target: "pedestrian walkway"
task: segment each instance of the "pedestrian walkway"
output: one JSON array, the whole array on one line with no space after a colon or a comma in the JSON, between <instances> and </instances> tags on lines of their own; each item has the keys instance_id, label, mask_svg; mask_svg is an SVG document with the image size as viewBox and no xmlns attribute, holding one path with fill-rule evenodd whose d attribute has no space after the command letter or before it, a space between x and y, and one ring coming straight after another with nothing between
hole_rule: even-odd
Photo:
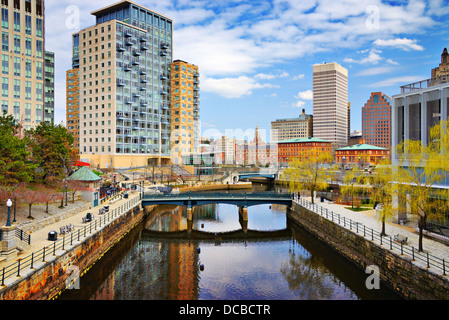
<instances>
[{"instance_id":1,"label":"pedestrian walkway","mask_svg":"<svg viewBox=\"0 0 449 320\"><path fill-rule=\"evenodd\" d=\"M77 230L86 226L83 222L83 218L86 217L87 213L90 213L94 219L100 216L99 214L99 210L104 205L109 204L109 212L129 201L140 196L139 192L133 191L135 192L128 192L128 198L123 197L112 203L108 201L105 202L100 206L90 209L81 211L57 222L47 225L31 233L31 243L18 253L17 258L10 261L4 261L0 262L0 270L14 263L19 259L26 257L54 243L54 241L48 240L49 233L53 231L57 232L58 240L65 236L69 235L70 233L63 235L60 234L60 228L71 224L71 225L75 227L74 231L71 231L72 233Z\"/></svg>"},{"instance_id":2,"label":"pedestrian walkway","mask_svg":"<svg viewBox=\"0 0 449 320\"><path fill-rule=\"evenodd\" d=\"M319 202L319 199L315 204L313 211L319 213L326 212L333 212L351 221L359 223L358 229L361 233L361 226L372 229L380 233L382 229L381 221L375 217L363 213L363 211L357 212L347 209L342 205L335 204L329 201ZM388 248L389 237L394 238L395 235L399 234L407 238L407 245L414 248L417 255L418 247L419 235L412 227L403 226L390 222L386 222L385 231L388 237L384 238L384 245ZM449 246L443 243L424 236L423 239L423 247L424 253L438 258L446 263L449 270ZM301 199L294 201L300 205L307 204L311 204L311 197L301 197ZM427 267L427 261L416 259L415 263L426 269ZM345 227L355 230L355 225L350 226L349 224ZM395 242L396 248L400 247ZM436 273L441 274L439 269Z\"/></svg>"}]
</instances>

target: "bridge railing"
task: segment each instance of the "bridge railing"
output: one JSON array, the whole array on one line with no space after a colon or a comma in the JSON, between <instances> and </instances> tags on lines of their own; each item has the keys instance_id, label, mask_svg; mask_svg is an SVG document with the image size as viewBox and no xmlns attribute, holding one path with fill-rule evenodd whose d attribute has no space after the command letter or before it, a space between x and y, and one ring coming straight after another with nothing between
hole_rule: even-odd
<instances>
[{"instance_id":1,"label":"bridge railing","mask_svg":"<svg viewBox=\"0 0 449 320\"><path fill-rule=\"evenodd\" d=\"M226 193L213 192L209 193L190 193L168 194L144 194L142 200L163 199L208 199L212 198L229 199L240 199L244 198L257 199L270 199L274 198L281 199L292 199L293 195L289 193L277 193L273 192L267 193L268 192L258 193Z\"/></svg>"},{"instance_id":2,"label":"bridge railing","mask_svg":"<svg viewBox=\"0 0 449 320\"><path fill-rule=\"evenodd\" d=\"M416 248L414 246L397 242L390 236L386 236L377 231L372 228L368 227L361 223L350 219L327 208L325 208L302 198L295 200L294 201L305 208L320 215L325 218L345 228L356 232L356 234L363 235L364 238L371 239L372 242L387 246L391 251L396 252L409 257L413 261L419 261L425 264L427 268L432 267L446 275L446 269L448 266L447 260L433 255L428 252L420 251Z\"/></svg>"}]
</instances>

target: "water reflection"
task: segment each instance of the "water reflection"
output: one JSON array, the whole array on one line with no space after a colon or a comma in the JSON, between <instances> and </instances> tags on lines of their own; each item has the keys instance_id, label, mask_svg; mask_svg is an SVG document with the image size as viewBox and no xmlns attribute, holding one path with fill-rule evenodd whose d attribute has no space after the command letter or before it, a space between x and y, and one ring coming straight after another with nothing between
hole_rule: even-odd
<instances>
[{"instance_id":1,"label":"water reflection","mask_svg":"<svg viewBox=\"0 0 449 320\"><path fill-rule=\"evenodd\" d=\"M263 205L248 208L248 230L260 231L289 230L289 236L271 237L264 234L257 238L244 237L236 239L228 238L208 240L165 238L154 236L153 232L182 232L188 229L186 208L171 206L160 206L158 212L148 218L141 228L132 233L92 268L81 280L81 289L64 292L60 299L171 300L195 300L199 299L242 300L252 299L257 300L330 299L390 299L397 298L389 291L384 289L371 292L364 287L366 275L334 252L294 225L287 218L285 206L275 205ZM206 231L214 233L224 233L242 229L237 206L219 204L195 207L193 217L193 231ZM202 271L200 265L205 266Z\"/></svg>"}]
</instances>

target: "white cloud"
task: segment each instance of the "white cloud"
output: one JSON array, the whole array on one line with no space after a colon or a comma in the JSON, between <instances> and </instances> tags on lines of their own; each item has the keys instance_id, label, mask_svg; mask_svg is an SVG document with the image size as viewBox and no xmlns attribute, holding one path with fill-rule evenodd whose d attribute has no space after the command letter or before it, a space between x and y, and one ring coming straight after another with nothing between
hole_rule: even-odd
<instances>
[{"instance_id":1,"label":"white cloud","mask_svg":"<svg viewBox=\"0 0 449 320\"><path fill-rule=\"evenodd\" d=\"M399 65L399 63L395 61L394 61L391 59L387 59L386 62L393 65Z\"/></svg>"},{"instance_id":2,"label":"white cloud","mask_svg":"<svg viewBox=\"0 0 449 320\"><path fill-rule=\"evenodd\" d=\"M381 51L373 49L371 49L368 56L364 58L358 59L360 60L349 58L345 58L344 61L349 63L366 64L376 64L383 59L379 54Z\"/></svg>"},{"instance_id":3,"label":"white cloud","mask_svg":"<svg viewBox=\"0 0 449 320\"><path fill-rule=\"evenodd\" d=\"M356 76L370 76L388 73L393 71L394 69L394 67L388 66L381 66L383 67L378 67L365 69L357 73Z\"/></svg>"},{"instance_id":4,"label":"white cloud","mask_svg":"<svg viewBox=\"0 0 449 320\"><path fill-rule=\"evenodd\" d=\"M298 75L293 77L292 80L301 80L305 78L305 74L300 74Z\"/></svg>"},{"instance_id":5,"label":"white cloud","mask_svg":"<svg viewBox=\"0 0 449 320\"><path fill-rule=\"evenodd\" d=\"M396 86L400 86L415 82L420 81L427 78L420 76L404 76L400 77L396 77L383 80L369 85L369 87L383 87Z\"/></svg>"},{"instance_id":6,"label":"white cloud","mask_svg":"<svg viewBox=\"0 0 449 320\"><path fill-rule=\"evenodd\" d=\"M207 78L202 82L201 89L207 92L212 92L226 98L239 98L244 96L251 95L254 89L273 88L277 88L277 86L270 84L261 84L257 82L253 79L246 76L241 76L236 78L223 78L219 79Z\"/></svg>"},{"instance_id":7,"label":"white cloud","mask_svg":"<svg viewBox=\"0 0 449 320\"><path fill-rule=\"evenodd\" d=\"M311 90L308 90L300 92L295 97L298 99L309 100L313 100L313 91Z\"/></svg>"},{"instance_id":8,"label":"white cloud","mask_svg":"<svg viewBox=\"0 0 449 320\"><path fill-rule=\"evenodd\" d=\"M262 73L256 74L255 78L257 78L263 80L270 80L278 78L284 78L289 76L290 75L286 72L284 71L277 75L270 74L266 74Z\"/></svg>"},{"instance_id":9,"label":"white cloud","mask_svg":"<svg viewBox=\"0 0 449 320\"><path fill-rule=\"evenodd\" d=\"M374 43L375 45L383 47L389 47L398 48L406 51L413 50L421 51L425 49L422 46L417 44L417 40L410 39L404 38L398 38L394 39L390 39L388 40L377 39Z\"/></svg>"}]
</instances>

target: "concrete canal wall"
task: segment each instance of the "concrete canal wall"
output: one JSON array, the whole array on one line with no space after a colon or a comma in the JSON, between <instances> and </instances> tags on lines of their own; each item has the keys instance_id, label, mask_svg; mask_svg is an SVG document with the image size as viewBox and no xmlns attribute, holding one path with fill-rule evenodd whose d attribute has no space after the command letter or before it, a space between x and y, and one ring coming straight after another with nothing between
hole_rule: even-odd
<instances>
[{"instance_id":1,"label":"concrete canal wall","mask_svg":"<svg viewBox=\"0 0 449 320\"><path fill-rule=\"evenodd\" d=\"M67 245L64 250L57 250L54 256L49 245L50 252L44 262L35 263L35 268L17 278L14 283L8 285L0 294L0 299L11 300L47 300L56 298L70 284L76 287L76 281L85 273L108 251L136 226L143 221L147 214L153 210L157 206L148 206L143 210L139 210L138 207L130 208L127 212L120 215L116 219L96 230L79 241L74 242L72 246Z\"/></svg>"},{"instance_id":2,"label":"concrete canal wall","mask_svg":"<svg viewBox=\"0 0 449 320\"><path fill-rule=\"evenodd\" d=\"M379 245L350 230L346 229L339 225L295 203L288 211L288 218L309 232L343 256L364 270L369 266L376 266L379 268L380 278L393 290L406 299L433 300L445 300L449 299L449 281L444 276L436 274L425 268L419 267L406 257L392 252L385 246ZM367 273L367 277L371 274Z\"/></svg>"}]
</instances>

